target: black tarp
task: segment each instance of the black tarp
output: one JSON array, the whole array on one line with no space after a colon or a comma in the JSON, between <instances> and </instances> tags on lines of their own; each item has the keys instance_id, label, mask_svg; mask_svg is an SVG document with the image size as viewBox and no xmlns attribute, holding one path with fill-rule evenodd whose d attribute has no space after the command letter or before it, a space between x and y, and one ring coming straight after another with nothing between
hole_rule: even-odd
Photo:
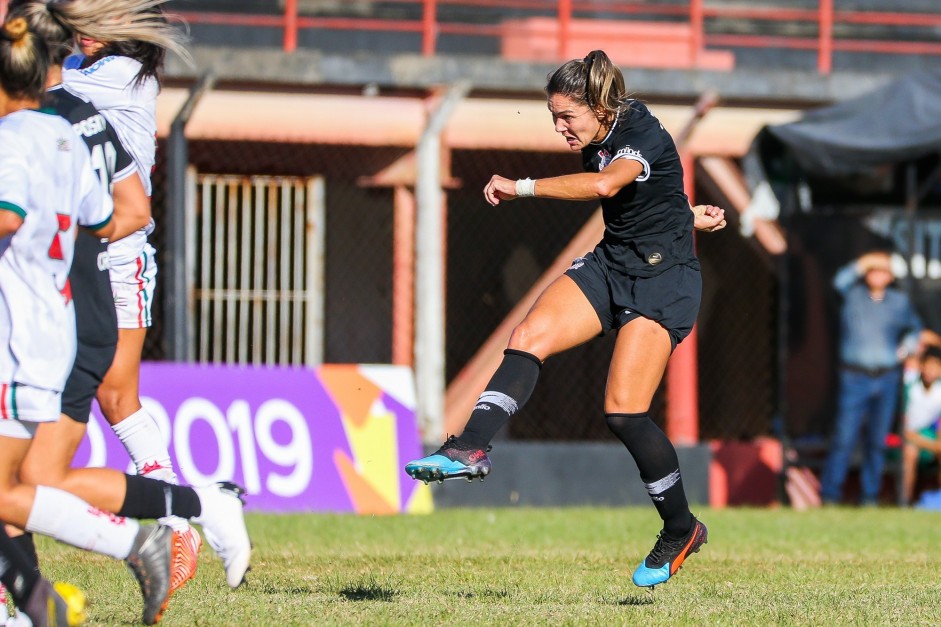
<instances>
[{"instance_id":1,"label":"black tarp","mask_svg":"<svg viewBox=\"0 0 941 627\"><path fill-rule=\"evenodd\" d=\"M766 198L775 198L756 210L767 218L777 216L788 237L789 251L779 265L781 334L779 362L782 371L783 431L792 438L825 437L829 432L834 410L839 301L830 283L839 266L874 248L895 250L907 276L899 283L909 291L927 325L941 333L941 184L937 181L941 162L941 71L923 71L907 75L865 95L807 112L793 123L765 127L756 138L743 166L754 191L765 183Z\"/></svg>"},{"instance_id":2,"label":"black tarp","mask_svg":"<svg viewBox=\"0 0 941 627\"><path fill-rule=\"evenodd\" d=\"M781 142L804 172L819 177L842 177L865 173L889 163L912 161L941 151L941 72L922 71L913 73L865 95L827 107L809 111L796 122L766 127L766 132Z\"/></svg>"}]
</instances>

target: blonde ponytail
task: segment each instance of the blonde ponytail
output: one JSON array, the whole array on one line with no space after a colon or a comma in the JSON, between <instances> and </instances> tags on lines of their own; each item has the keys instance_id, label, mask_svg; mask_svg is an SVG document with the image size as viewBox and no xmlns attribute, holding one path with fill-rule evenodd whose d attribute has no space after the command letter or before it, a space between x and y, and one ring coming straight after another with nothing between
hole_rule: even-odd
<instances>
[{"instance_id":1,"label":"blonde ponytail","mask_svg":"<svg viewBox=\"0 0 941 627\"><path fill-rule=\"evenodd\" d=\"M192 58L185 46L188 38L184 30L168 21L168 17L161 9L167 0L64 0L56 2L58 17L74 32L105 43L144 42L172 52L191 65Z\"/></svg>"}]
</instances>

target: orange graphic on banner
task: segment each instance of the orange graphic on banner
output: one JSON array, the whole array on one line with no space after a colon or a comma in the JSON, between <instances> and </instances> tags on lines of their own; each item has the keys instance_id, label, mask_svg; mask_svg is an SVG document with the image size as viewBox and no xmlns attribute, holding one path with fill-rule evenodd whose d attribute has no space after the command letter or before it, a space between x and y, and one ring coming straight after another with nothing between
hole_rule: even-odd
<instances>
[{"instance_id":1,"label":"orange graphic on banner","mask_svg":"<svg viewBox=\"0 0 941 627\"><path fill-rule=\"evenodd\" d=\"M388 515L398 513L399 509L396 505L391 504L365 477L361 476L355 465L343 451L334 450L334 462L343 480L355 510L357 514L367 514Z\"/></svg>"},{"instance_id":2,"label":"orange graphic on banner","mask_svg":"<svg viewBox=\"0 0 941 627\"><path fill-rule=\"evenodd\" d=\"M330 365L317 370L319 377L326 391L333 399L336 406L340 409L344 419L352 422L358 427L363 426L370 416L370 410L375 401L381 396L382 390L363 376L356 365L344 365L338 366Z\"/></svg>"}]
</instances>

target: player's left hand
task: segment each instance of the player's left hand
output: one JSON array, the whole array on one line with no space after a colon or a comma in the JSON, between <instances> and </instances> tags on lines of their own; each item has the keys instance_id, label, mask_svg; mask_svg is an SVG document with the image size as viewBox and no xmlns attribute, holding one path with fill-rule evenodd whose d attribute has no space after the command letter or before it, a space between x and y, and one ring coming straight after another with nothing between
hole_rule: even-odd
<instances>
[{"instance_id":1,"label":"player's left hand","mask_svg":"<svg viewBox=\"0 0 941 627\"><path fill-rule=\"evenodd\" d=\"M694 214L694 228L699 231L710 232L721 230L726 226L726 222L724 209L711 205L698 205L691 208Z\"/></svg>"},{"instance_id":2,"label":"player's left hand","mask_svg":"<svg viewBox=\"0 0 941 627\"><path fill-rule=\"evenodd\" d=\"M484 189L484 195L487 202L493 206L497 205L503 200L509 201L517 198L516 193L516 181L494 174Z\"/></svg>"}]
</instances>

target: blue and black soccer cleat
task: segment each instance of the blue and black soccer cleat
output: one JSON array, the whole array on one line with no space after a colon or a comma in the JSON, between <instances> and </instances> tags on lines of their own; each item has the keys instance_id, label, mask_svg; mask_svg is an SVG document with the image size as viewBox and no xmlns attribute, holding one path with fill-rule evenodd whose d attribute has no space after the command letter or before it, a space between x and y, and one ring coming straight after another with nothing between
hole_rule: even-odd
<instances>
[{"instance_id":1,"label":"blue and black soccer cleat","mask_svg":"<svg viewBox=\"0 0 941 627\"><path fill-rule=\"evenodd\" d=\"M651 552L633 573L633 583L640 587L651 587L665 582L673 576L681 567L687 557L693 553L698 552L703 544L707 543L708 533L707 527L694 517L692 527L687 536L677 539L669 537L665 532L661 532L655 545Z\"/></svg>"},{"instance_id":2,"label":"blue and black soccer cleat","mask_svg":"<svg viewBox=\"0 0 941 627\"><path fill-rule=\"evenodd\" d=\"M413 479L424 481L427 485L428 481L436 481L440 483L446 480L464 478L468 481L472 481L476 476L482 480L490 473L492 465L486 453L490 450L489 445L486 451L477 447L464 445L456 436L450 436L442 446L433 454L423 458L409 462L404 469Z\"/></svg>"}]
</instances>

